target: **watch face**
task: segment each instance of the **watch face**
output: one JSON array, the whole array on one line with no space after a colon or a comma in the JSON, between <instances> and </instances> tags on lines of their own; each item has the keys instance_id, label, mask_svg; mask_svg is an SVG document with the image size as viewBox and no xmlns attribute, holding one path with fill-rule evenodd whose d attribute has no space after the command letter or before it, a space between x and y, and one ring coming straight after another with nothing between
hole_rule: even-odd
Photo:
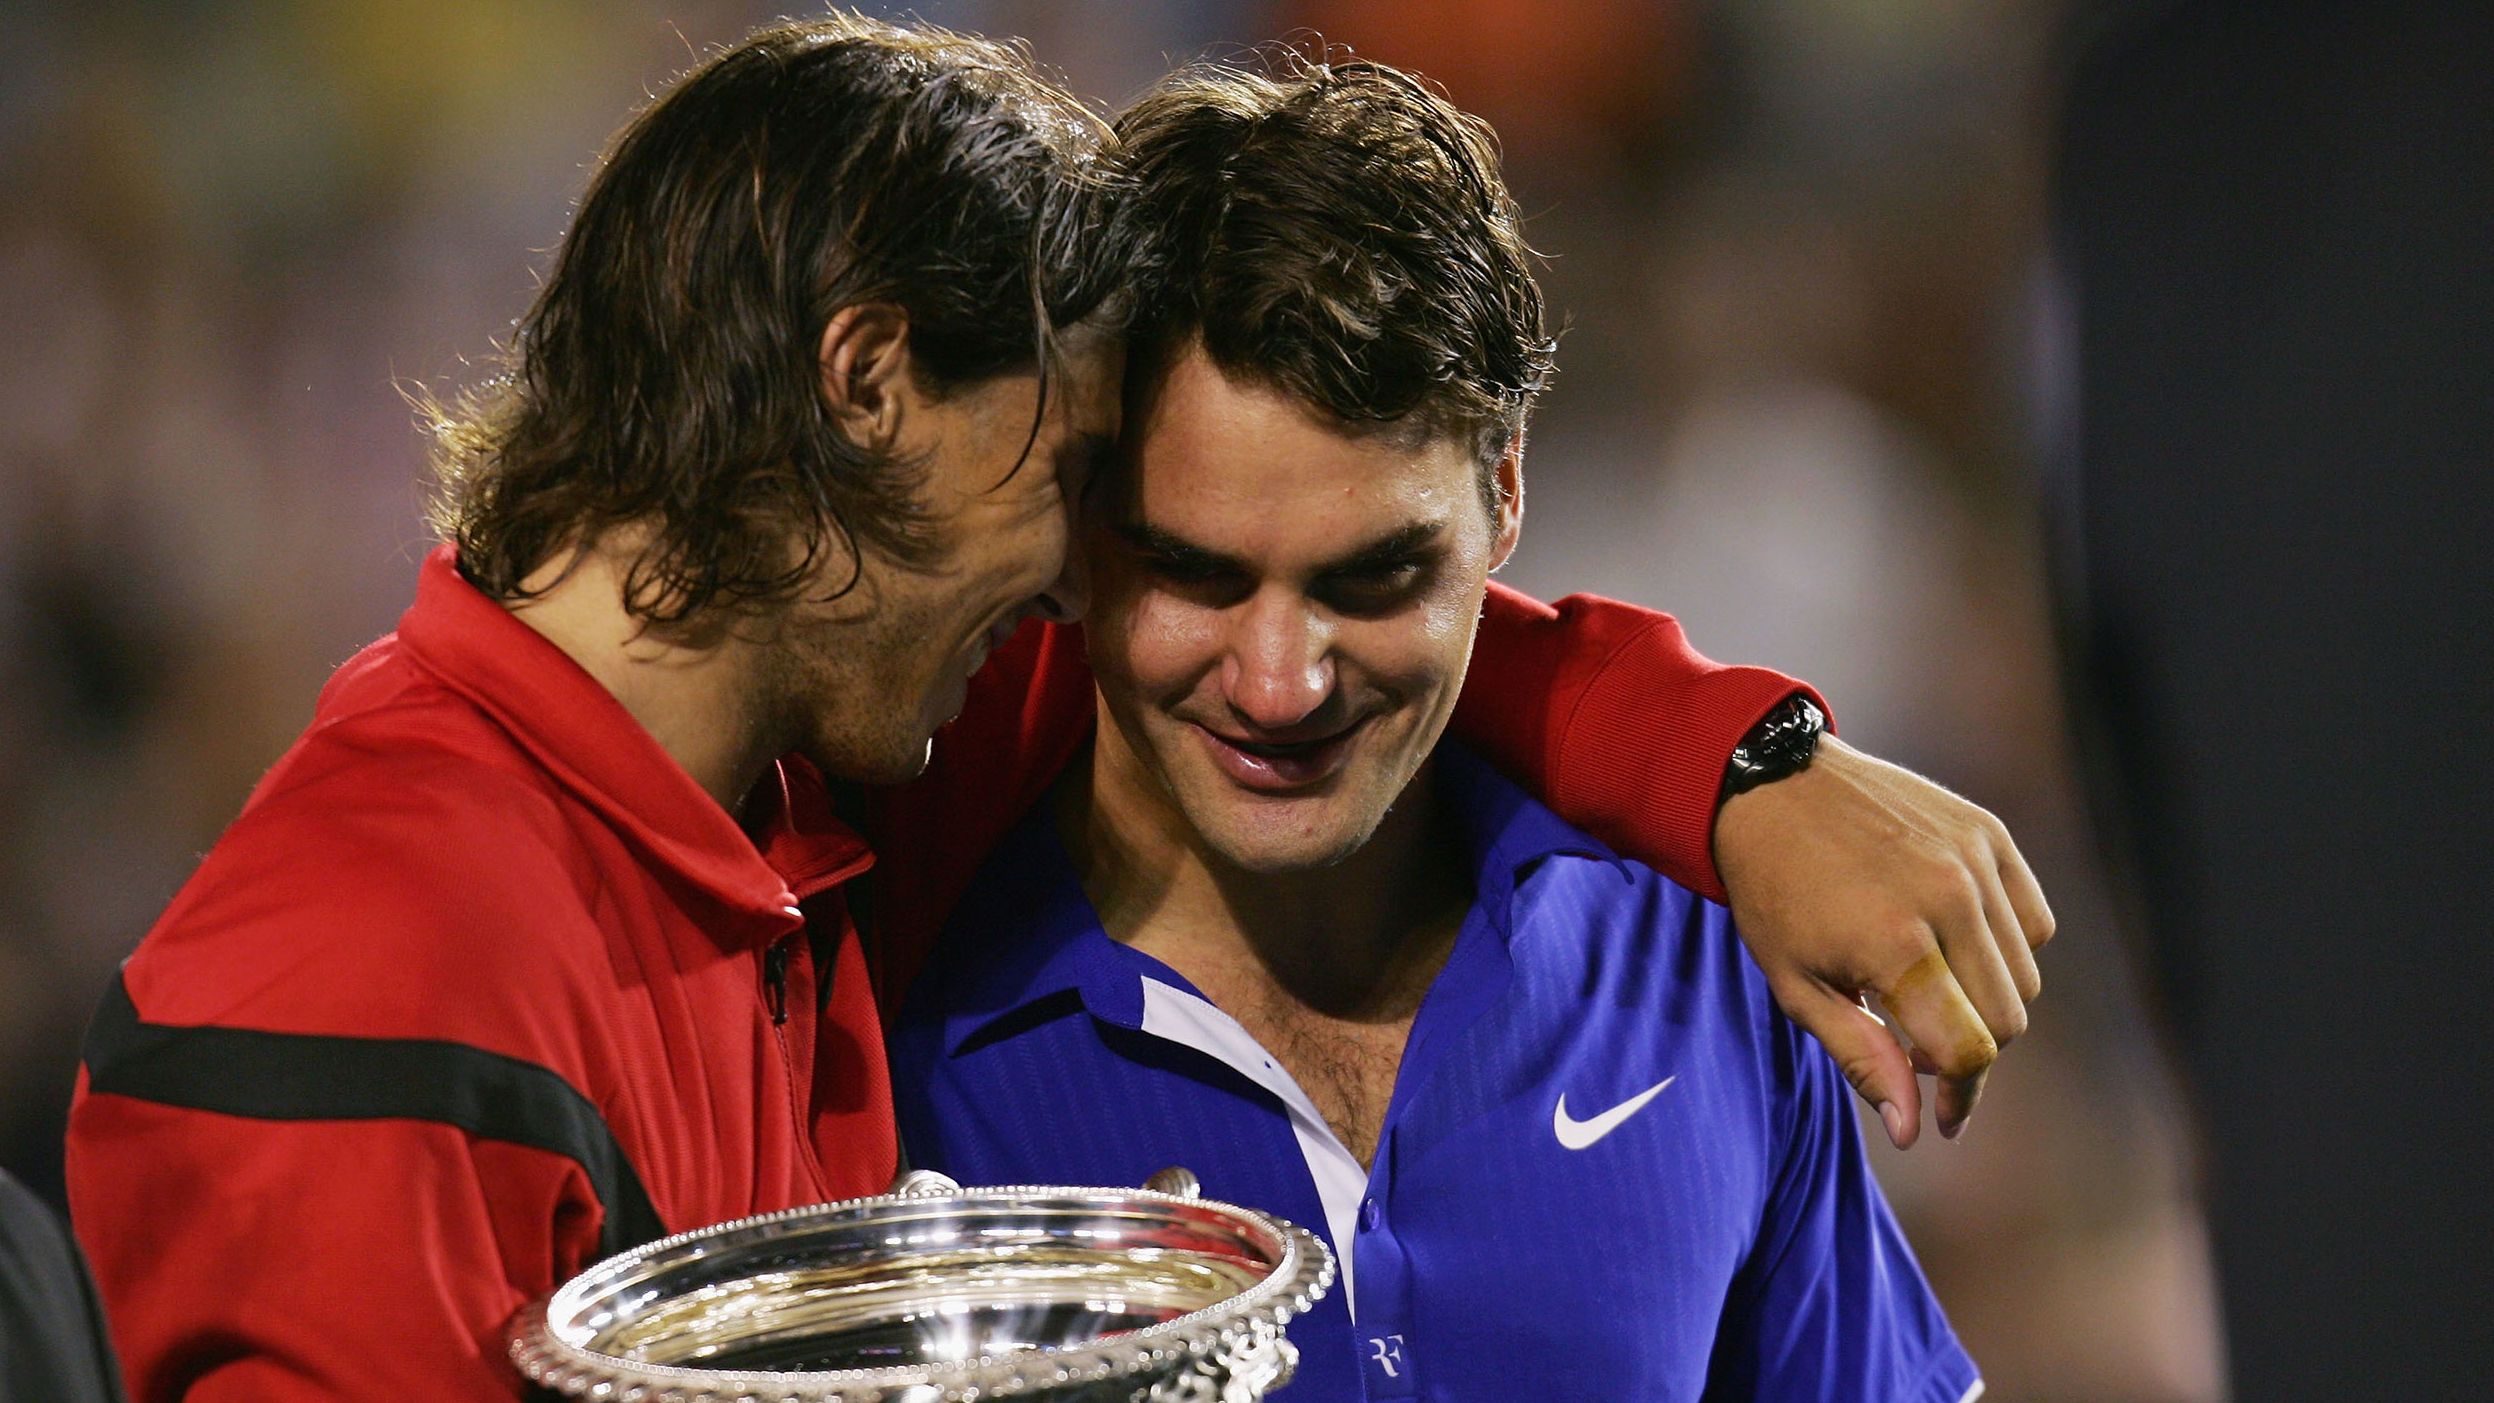
<instances>
[{"instance_id":1,"label":"watch face","mask_svg":"<svg viewBox=\"0 0 2494 1403\"><path fill-rule=\"evenodd\" d=\"M1824 713L1806 697L1794 696L1769 713L1734 751L1726 770L1725 794L1739 794L1766 782L1784 778L1808 766L1825 725Z\"/></svg>"}]
</instances>

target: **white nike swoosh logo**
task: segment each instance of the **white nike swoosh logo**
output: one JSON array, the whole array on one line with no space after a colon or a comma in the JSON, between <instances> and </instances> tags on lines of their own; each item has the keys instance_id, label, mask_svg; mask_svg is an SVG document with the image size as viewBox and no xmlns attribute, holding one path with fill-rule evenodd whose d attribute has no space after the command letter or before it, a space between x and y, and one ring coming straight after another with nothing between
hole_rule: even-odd
<instances>
[{"instance_id":1,"label":"white nike swoosh logo","mask_svg":"<svg viewBox=\"0 0 2494 1403\"><path fill-rule=\"evenodd\" d=\"M1580 1121L1568 1116L1565 1094L1560 1097L1554 1112L1554 1132L1560 1144L1567 1149L1578 1152L1598 1142L1635 1114L1677 1079L1675 1075L1620 1104L1591 1118Z\"/></svg>"}]
</instances>

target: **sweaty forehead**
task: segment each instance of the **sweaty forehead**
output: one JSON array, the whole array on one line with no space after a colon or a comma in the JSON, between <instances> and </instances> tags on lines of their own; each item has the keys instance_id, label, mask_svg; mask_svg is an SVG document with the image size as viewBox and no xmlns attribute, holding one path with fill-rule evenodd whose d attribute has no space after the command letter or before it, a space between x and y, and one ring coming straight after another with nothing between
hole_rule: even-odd
<instances>
[{"instance_id":1,"label":"sweaty forehead","mask_svg":"<svg viewBox=\"0 0 2494 1403\"><path fill-rule=\"evenodd\" d=\"M1129 424L1123 481L1113 506L1122 524L1148 525L1210 548L1247 554L1290 553L1294 543L1314 552L1418 523L1446 522L1473 499L1475 471L1466 445L1444 438L1413 445L1393 435L1351 433L1278 389L1230 378L1199 357L1175 363Z\"/></svg>"},{"instance_id":2,"label":"sweaty forehead","mask_svg":"<svg viewBox=\"0 0 2494 1403\"><path fill-rule=\"evenodd\" d=\"M1138 446L1160 447L1221 431L1294 439L1303 449L1322 439L1365 452L1379 465L1403 458L1439 461L1449 450L1471 464L1470 436L1436 427L1416 417L1384 422L1346 422L1276 381L1217 364L1198 343L1187 343L1172 351L1144 345L1130 352L1126 360L1126 429Z\"/></svg>"}]
</instances>

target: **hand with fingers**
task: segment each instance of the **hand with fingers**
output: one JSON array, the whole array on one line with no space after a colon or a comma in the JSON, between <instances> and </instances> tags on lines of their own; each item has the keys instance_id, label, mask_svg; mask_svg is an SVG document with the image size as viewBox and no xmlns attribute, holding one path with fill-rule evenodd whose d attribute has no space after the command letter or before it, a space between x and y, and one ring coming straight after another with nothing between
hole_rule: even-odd
<instances>
[{"instance_id":1,"label":"hand with fingers","mask_svg":"<svg viewBox=\"0 0 2494 1403\"><path fill-rule=\"evenodd\" d=\"M1892 1143L1905 1149L1918 1137L1922 1110L1917 1070L1936 1078L1935 1120L1943 1136L1954 1139L1970 1116L1998 1051L2027 1027L2027 1006L2041 990L2034 952L2052 936L2055 922L2042 892L2007 831L1992 814L1935 784L1826 736L1806 769L1726 799L1714 825L1714 852L1738 928L1784 1011L1830 1050L1857 1092L1878 1109ZM1893 1034L1865 1005L1875 993L1895 1026Z\"/></svg>"}]
</instances>

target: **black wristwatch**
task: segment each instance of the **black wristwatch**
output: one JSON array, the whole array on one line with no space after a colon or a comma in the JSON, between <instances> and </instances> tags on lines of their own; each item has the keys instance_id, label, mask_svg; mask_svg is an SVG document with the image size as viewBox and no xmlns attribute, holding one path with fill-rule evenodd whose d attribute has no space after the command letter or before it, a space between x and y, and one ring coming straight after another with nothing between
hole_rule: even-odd
<instances>
[{"instance_id":1,"label":"black wristwatch","mask_svg":"<svg viewBox=\"0 0 2494 1403\"><path fill-rule=\"evenodd\" d=\"M1825 714L1803 694L1795 694L1770 711L1733 750L1725 772L1720 798L1727 798L1801 771L1809 765L1826 726Z\"/></svg>"}]
</instances>

